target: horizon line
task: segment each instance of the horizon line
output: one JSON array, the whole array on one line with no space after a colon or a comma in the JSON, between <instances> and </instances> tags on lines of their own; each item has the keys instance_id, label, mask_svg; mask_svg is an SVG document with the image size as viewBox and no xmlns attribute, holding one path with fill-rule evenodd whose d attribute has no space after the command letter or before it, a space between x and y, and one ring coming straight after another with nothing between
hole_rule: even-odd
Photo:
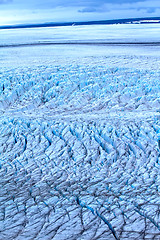
<instances>
[{"instance_id":1,"label":"horizon line","mask_svg":"<svg viewBox=\"0 0 160 240\"><path fill-rule=\"evenodd\" d=\"M86 21L81 21L63 22L54 22L36 23L32 23L26 24L28 23L23 24L19 24L9 25L0 26L0 30L3 29L10 29L27 28L33 28L50 27L67 26L84 25L97 25L104 24L102 25L120 24L137 24L133 22L140 21L153 21L159 21L159 22L143 22L139 24L143 24L160 23L160 19L160 17L148 17L144 18L144 17L142 18L130 18L120 19L104 20Z\"/></svg>"},{"instance_id":2,"label":"horizon line","mask_svg":"<svg viewBox=\"0 0 160 240\"><path fill-rule=\"evenodd\" d=\"M73 42L42 42L30 43L8 44L0 45L0 48L6 48L23 47L35 46L39 46L46 45L44 46L51 45L88 45L107 46L116 46L114 45L121 46L125 46L130 45L135 46L133 45L146 46L160 46L160 41L154 42L153 41L149 42L150 41L144 42L111 42L91 42L85 41L87 42L81 42L75 41Z\"/></svg>"}]
</instances>

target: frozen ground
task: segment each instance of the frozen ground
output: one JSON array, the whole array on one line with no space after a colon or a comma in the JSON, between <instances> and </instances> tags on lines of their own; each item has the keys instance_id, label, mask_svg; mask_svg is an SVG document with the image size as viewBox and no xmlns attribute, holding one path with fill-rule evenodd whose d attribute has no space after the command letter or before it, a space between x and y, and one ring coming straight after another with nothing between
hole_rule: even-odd
<instances>
[{"instance_id":1,"label":"frozen ground","mask_svg":"<svg viewBox=\"0 0 160 240\"><path fill-rule=\"evenodd\" d=\"M21 42L19 38L20 34L29 36L30 40L22 39L22 43L34 43L33 30L18 30L4 31L3 36L5 45L17 44L17 47L0 47L0 203L0 240L52 240L97 240L132 239L160 240L160 234L160 103L160 46L156 45L94 45L46 45L18 47ZM102 39L107 41L107 31L111 32L110 38L118 42L121 37L118 27L127 32L131 42L137 41L143 43L142 30L144 30L146 42L156 42L160 35L151 36L154 31L158 34L158 25L140 25L122 26L96 26L94 37L90 34L94 40ZM71 39L71 32L68 27L52 29L52 33L59 31L60 40ZM86 41L86 28L79 27L81 31L76 39L82 42ZM45 35L46 39L51 39L51 29L38 29L40 35ZM36 40L42 41L41 37L37 33ZM101 28L101 35L95 35ZM78 27L73 30L78 32ZM91 26L88 31L92 32ZM127 36L124 41L128 42Z\"/></svg>"},{"instance_id":2,"label":"frozen ground","mask_svg":"<svg viewBox=\"0 0 160 240\"><path fill-rule=\"evenodd\" d=\"M80 26L59 27L51 28L45 28L21 29L1 30L0 35L0 46L24 44L53 43L82 43L86 42L95 43L127 43L125 42L132 43L160 43L159 32L160 28L160 24L120 24L116 25L102 25Z\"/></svg>"}]
</instances>

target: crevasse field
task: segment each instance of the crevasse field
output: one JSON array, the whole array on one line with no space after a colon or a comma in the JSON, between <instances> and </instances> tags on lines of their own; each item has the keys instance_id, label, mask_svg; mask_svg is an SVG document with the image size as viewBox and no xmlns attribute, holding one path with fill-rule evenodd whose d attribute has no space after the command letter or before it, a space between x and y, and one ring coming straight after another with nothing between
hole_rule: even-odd
<instances>
[{"instance_id":1,"label":"crevasse field","mask_svg":"<svg viewBox=\"0 0 160 240\"><path fill-rule=\"evenodd\" d=\"M37 29L0 30L0 37L0 240L118 240L142 240L160 240L160 43L160 24L138 25L78 26Z\"/></svg>"}]
</instances>

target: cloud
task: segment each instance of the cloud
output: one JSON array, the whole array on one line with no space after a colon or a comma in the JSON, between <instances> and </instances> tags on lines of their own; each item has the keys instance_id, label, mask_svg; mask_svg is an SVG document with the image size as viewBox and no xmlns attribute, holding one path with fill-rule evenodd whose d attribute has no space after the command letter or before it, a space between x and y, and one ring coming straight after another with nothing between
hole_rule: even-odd
<instances>
[{"instance_id":1,"label":"cloud","mask_svg":"<svg viewBox=\"0 0 160 240\"><path fill-rule=\"evenodd\" d=\"M49 0L43 1L45 0L39 0L38 2L37 0L36 6L39 8L47 8L64 7L75 7L84 8L83 12L90 12L90 9L93 9L97 7L100 8L104 6L102 5L109 4L113 4L111 5L120 4L133 4L133 0L81 0L77 1L73 0L55 0L53 1ZM134 0L134 3L140 2L144 2L147 0ZM82 11L81 9L80 11Z\"/></svg>"},{"instance_id":2,"label":"cloud","mask_svg":"<svg viewBox=\"0 0 160 240\"><path fill-rule=\"evenodd\" d=\"M97 2L96 1L95 5L83 7L77 11L80 13L89 13L96 12L98 13L116 11L114 10L124 13L122 12L126 13L126 11L132 10L136 12L134 13L140 12L142 9L143 13L153 14L156 13L157 10L160 9L160 4L159 0L135 0L134 2L129 0L120 0L122 1L116 0L112 0L112 4L110 0L104 1L106 0L101 0L99 1L98 2L99 6L96 6ZM94 1L95 0L91 0L88 2L87 0L87 4L92 1L93 3ZM141 17L143 17L142 15ZM155 7L152 7L153 6Z\"/></svg>"},{"instance_id":3,"label":"cloud","mask_svg":"<svg viewBox=\"0 0 160 240\"><path fill-rule=\"evenodd\" d=\"M147 7L149 6L144 7L132 8L138 11L145 10L146 12L152 14L150 13L155 13L157 9L160 9L160 7Z\"/></svg>"},{"instance_id":4,"label":"cloud","mask_svg":"<svg viewBox=\"0 0 160 240\"><path fill-rule=\"evenodd\" d=\"M17 0L0 0L0 20L1 24L14 24L25 22L30 23L37 22L45 22L50 21L56 22L64 21L62 22L75 21L89 21L113 19L143 17L156 17L160 16L160 0L78 0Z\"/></svg>"},{"instance_id":5,"label":"cloud","mask_svg":"<svg viewBox=\"0 0 160 240\"><path fill-rule=\"evenodd\" d=\"M77 11L80 13L89 13L100 12L98 13L104 12L108 12L108 9L104 8L100 7L102 8L98 7L99 8L91 7L87 7L85 8L84 8L80 10Z\"/></svg>"},{"instance_id":6,"label":"cloud","mask_svg":"<svg viewBox=\"0 0 160 240\"><path fill-rule=\"evenodd\" d=\"M97 9L95 8L89 7L87 7L81 10L79 10L77 11L81 13L90 12L97 12Z\"/></svg>"},{"instance_id":7,"label":"cloud","mask_svg":"<svg viewBox=\"0 0 160 240\"><path fill-rule=\"evenodd\" d=\"M156 12L156 8L152 7L148 8L147 9L147 13L155 13Z\"/></svg>"},{"instance_id":8,"label":"cloud","mask_svg":"<svg viewBox=\"0 0 160 240\"><path fill-rule=\"evenodd\" d=\"M0 0L0 4L6 4L12 2L12 0Z\"/></svg>"}]
</instances>

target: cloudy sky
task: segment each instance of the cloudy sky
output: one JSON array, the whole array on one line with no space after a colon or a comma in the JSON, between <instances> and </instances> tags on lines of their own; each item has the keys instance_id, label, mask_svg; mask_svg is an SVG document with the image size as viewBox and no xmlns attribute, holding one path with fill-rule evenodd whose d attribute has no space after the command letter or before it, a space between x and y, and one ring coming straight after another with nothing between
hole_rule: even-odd
<instances>
[{"instance_id":1,"label":"cloudy sky","mask_svg":"<svg viewBox=\"0 0 160 240\"><path fill-rule=\"evenodd\" d=\"M160 0L0 0L0 25L32 23L55 22L81 21L102 20L114 19L138 17L160 17Z\"/></svg>"}]
</instances>

